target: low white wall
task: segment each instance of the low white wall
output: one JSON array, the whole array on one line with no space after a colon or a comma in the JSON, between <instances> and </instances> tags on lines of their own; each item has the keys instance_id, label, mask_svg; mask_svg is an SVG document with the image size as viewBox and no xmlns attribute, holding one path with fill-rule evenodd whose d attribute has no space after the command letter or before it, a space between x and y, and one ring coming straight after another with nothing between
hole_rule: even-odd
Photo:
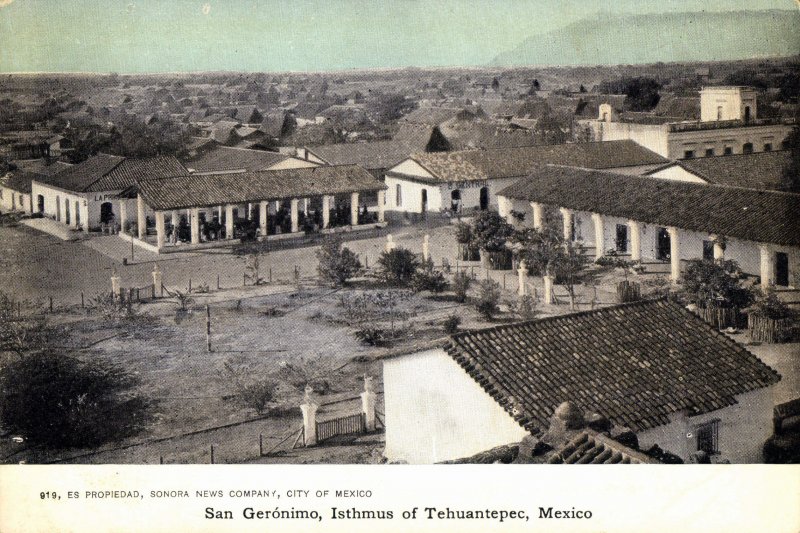
<instances>
[{"instance_id":1,"label":"low white wall","mask_svg":"<svg viewBox=\"0 0 800 533\"><path fill-rule=\"evenodd\" d=\"M384 361L384 396L386 421L386 443L385 454L390 461L402 460L412 464L427 464L467 457L500 445L518 442L527 434L466 372L441 349L433 349Z\"/></svg>"}]
</instances>

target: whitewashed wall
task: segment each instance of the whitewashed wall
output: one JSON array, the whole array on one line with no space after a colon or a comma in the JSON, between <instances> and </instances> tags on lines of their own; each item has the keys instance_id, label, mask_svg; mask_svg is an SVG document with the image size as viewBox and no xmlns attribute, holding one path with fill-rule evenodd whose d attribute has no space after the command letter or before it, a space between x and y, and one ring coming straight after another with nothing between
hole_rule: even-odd
<instances>
[{"instance_id":1,"label":"whitewashed wall","mask_svg":"<svg viewBox=\"0 0 800 533\"><path fill-rule=\"evenodd\" d=\"M87 220L90 220L89 209L89 201L86 194L75 193L56 188L50 185L45 185L33 180L32 185L32 193L35 209L37 209L38 203L37 197L41 194L44 198L44 216L58 220L66 225L66 202L69 202L70 208L70 227L78 227L79 224L86 229ZM75 208L77 203L79 210L80 216L76 218ZM58 216L59 212L57 204L60 198L60 217ZM99 206L98 208L98 225L99 223Z\"/></svg>"},{"instance_id":2,"label":"whitewashed wall","mask_svg":"<svg viewBox=\"0 0 800 533\"><path fill-rule=\"evenodd\" d=\"M441 349L433 349L384 361L384 395L386 422L386 443L385 454L390 461L402 460L412 464L427 464L470 456L497 446L520 441L527 433L454 361Z\"/></svg>"},{"instance_id":3,"label":"whitewashed wall","mask_svg":"<svg viewBox=\"0 0 800 533\"><path fill-rule=\"evenodd\" d=\"M31 212L31 195L26 193L21 193L13 189L6 187L0 187L0 209L4 212L15 211L30 214Z\"/></svg>"}]
</instances>

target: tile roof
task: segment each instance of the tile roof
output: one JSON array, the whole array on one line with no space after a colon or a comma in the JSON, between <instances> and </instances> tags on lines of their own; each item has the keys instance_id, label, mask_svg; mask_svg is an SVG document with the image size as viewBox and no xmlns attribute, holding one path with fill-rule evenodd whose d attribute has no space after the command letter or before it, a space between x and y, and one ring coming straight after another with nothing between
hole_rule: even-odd
<instances>
[{"instance_id":1,"label":"tile roof","mask_svg":"<svg viewBox=\"0 0 800 533\"><path fill-rule=\"evenodd\" d=\"M547 429L552 413L563 401L570 401L580 409L596 411L614 423L637 432L669 423L669 415L686 410L690 416L709 412L735 404L737 395L774 384L781 378L778 374L741 346L677 304L661 301L647 301L456 334L445 346L447 353L524 428L536 434Z\"/></svg>"},{"instance_id":2,"label":"tile roof","mask_svg":"<svg viewBox=\"0 0 800 533\"><path fill-rule=\"evenodd\" d=\"M400 121L402 122L435 126L453 118L464 112L464 108L448 107L426 107L417 108L401 118Z\"/></svg>"},{"instance_id":3,"label":"tile roof","mask_svg":"<svg viewBox=\"0 0 800 533\"><path fill-rule=\"evenodd\" d=\"M165 179L143 180L138 182L139 193L152 209L163 210L274 200L382 190L386 186L362 168L354 165L342 165L239 173L191 175Z\"/></svg>"},{"instance_id":4,"label":"tile roof","mask_svg":"<svg viewBox=\"0 0 800 533\"><path fill-rule=\"evenodd\" d=\"M459 150L482 148L488 149L495 148L503 148L525 146L533 146L536 142L536 138L530 130L509 127L508 124L500 124L492 122L458 121L446 121L439 126L441 132L447 140L452 149Z\"/></svg>"},{"instance_id":5,"label":"tile roof","mask_svg":"<svg viewBox=\"0 0 800 533\"><path fill-rule=\"evenodd\" d=\"M35 159L31 160L17 160L12 163L18 168L9 173L7 179L2 181L2 185L20 193L31 193L32 188L31 183L35 180L40 180L44 177L51 176L70 168L72 165L60 162L55 162L49 165L45 159Z\"/></svg>"},{"instance_id":6,"label":"tile roof","mask_svg":"<svg viewBox=\"0 0 800 533\"><path fill-rule=\"evenodd\" d=\"M310 151L324 160L329 164L338 165L356 164L367 169L386 169L398 163L409 156L416 148L405 143L391 140L366 143L346 143L320 146L309 149Z\"/></svg>"},{"instance_id":7,"label":"tile roof","mask_svg":"<svg viewBox=\"0 0 800 533\"><path fill-rule=\"evenodd\" d=\"M659 461L641 452L628 447L610 438L589 429L582 431L562 447L556 450L550 457L547 462L551 464L660 464Z\"/></svg>"},{"instance_id":8,"label":"tile roof","mask_svg":"<svg viewBox=\"0 0 800 533\"><path fill-rule=\"evenodd\" d=\"M186 166L196 172L250 171L256 171L263 170L287 159L288 155L262 150L255 150L242 148L221 146L215 146L195 158L185 162Z\"/></svg>"},{"instance_id":9,"label":"tile roof","mask_svg":"<svg viewBox=\"0 0 800 533\"><path fill-rule=\"evenodd\" d=\"M434 175L434 179L442 182L521 177L528 175L532 170L542 165L551 164L594 169L619 168L634 166L657 165L667 163L667 159L629 140L532 146L508 148L415 154L411 158L427 169Z\"/></svg>"},{"instance_id":10,"label":"tile roof","mask_svg":"<svg viewBox=\"0 0 800 533\"><path fill-rule=\"evenodd\" d=\"M121 190L133 185L139 179L158 178L186 174L186 170L177 159L171 156L158 156L150 158L128 158L106 154L98 154L61 172L52 175L39 177L35 181L75 192L93 192Z\"/></svg>"},{"instance_id":11,"label":"tile roof","mask_svg":"<svg viewBox=\"0 0 800 533\"><path fill-rule=\"evenodd\" d=\"M672 226L688 230L718 234L750 241L793 246L800 246L800 195L796 194L666 180L565 167L543 166L531 172L529 176L500 191L498 195L521 200L535 201L554 206L621 217L667 227Z\"/></svg>"},{"instance_id":12,"label":"tile roof","mask_svg":"<svg viewBox=\"0 0 800 533\"><path fill-rule=\"evenodd\" d=\"M791 156L790 151L775 151L744 154L687 159L673 163L679 166L712 184L768 190L779 190L783 180L783 172L790 162Z\"/></svg>"}]
</instances>

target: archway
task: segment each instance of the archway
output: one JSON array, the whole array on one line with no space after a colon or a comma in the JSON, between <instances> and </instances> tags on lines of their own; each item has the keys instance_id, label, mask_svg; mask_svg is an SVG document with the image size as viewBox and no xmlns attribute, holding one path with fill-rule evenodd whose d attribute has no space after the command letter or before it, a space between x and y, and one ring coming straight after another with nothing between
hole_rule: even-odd
<instances>
[{"instance_id":1,"label":"archway","mask_svg":"<svg viewBox=\"0 0 800 533\"><path fill-rule=\"evenodd\" d=\"M456 189L451 192L451 210L454 212L461 212L461 194L460 190Z\"/></svg>"},{"instance_id":2,"label":"archway","mask_svg":"<svg viewBox=\"0 0 800 533\"><path fill-rule=\"evenodd\" d=\"M39 194L38 196L37 194L37 212L40 213L44 213L45 209L45 199L43 195Z\"/></svg>"},{"instance_id":3,"label":"archway","mask_svg":"<svg viewBox=\"0 0 800 533\"><path fill-rule=\"evenodd\" d=\"M113 204L110 202L103 202L100 207L100 222L104 224L109 223L114 217L113 208Z\"/></svg>"},{"instance_id":4,"label":"archway","mask_svg":"<svg viewBox=\"0 0 800 533\"><path fill-rule=\"evenodd\" d=\"M480 194L479 201L480 210L484 211L488 209L489 205L489 192L488 187L483 186L480 190Z\"/></svg>"}]
</instances>

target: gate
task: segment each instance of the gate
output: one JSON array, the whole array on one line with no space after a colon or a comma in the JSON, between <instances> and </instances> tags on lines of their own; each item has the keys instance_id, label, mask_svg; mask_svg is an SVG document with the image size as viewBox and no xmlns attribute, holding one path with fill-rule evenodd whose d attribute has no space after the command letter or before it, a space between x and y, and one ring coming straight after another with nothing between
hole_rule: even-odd
<instances>
[{"instance_id":1,"label":"gate","mask_svg":"<svg viewBox=\"0 0 800 533\"><path fill-rule=\"evenodd\" d=\"M316 423L317 442L319 443L338 435L361 434L366 433L366 423L364 413L358 413L358 414L337 418L330 420Z\"/></svg>"}]
</instances>

